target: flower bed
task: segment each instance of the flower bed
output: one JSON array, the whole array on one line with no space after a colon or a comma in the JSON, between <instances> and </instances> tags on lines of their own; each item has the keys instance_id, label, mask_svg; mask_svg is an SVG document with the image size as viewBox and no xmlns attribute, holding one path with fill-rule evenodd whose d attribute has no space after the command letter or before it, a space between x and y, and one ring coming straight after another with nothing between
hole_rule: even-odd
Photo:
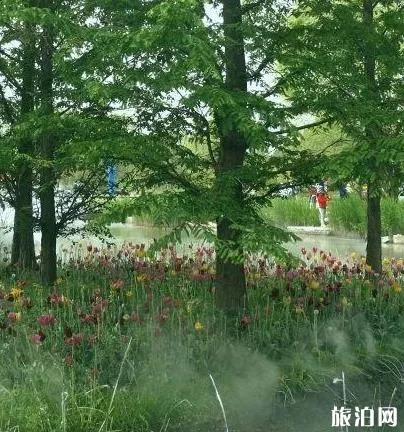
<instances>
[{"instance_id":1,"label":"flower bed","mask_svg":"<svg viewBox=\"0 0 404 432\"><path fill-rule=\"evenodd\" d=\"M163 249L150 260L144 245L123 244L119 247L97 248L90 245L66 249L66 262L60 269L60 278L49 293L32 278L9 274L5 268L0 279L0 336L2 340L0 377L6 392L0 393L1 423L22 430L44 430L44 421L51 430L81 430L214 430L195 426L208 421L215 425L221 423L221 415L208 374L216 377L229 416L235 424L241 424L247 416L246 412L270 400L277 401L282 398L290 402L300 393L324 388L341 369L354 375L359 371L386 381L386 374L402 369L401 359L404 324L401 317L404 310L404 263L402 259L384 260L382 275L374 274L361 256L353 255L343 262L330 254L316 249L302 250L300 264L294 267L278 265L265 256L247 255L245 264L248 288L248 306L237 317L227 318L214 308L215 280L215 251L211 248L190 248L187 254L179 256L173 246ZM12 403L14 413L11 417L7 408Z\"/></svg>"}]
</instances>

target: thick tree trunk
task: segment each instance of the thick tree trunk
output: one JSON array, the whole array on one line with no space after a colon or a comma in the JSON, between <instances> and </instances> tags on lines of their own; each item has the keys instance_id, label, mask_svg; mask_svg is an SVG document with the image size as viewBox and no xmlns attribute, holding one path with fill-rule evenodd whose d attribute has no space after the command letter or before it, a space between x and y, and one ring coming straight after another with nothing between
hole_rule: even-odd
<instances>
[{"instance_id":1,"label":"thick tree trunk","mask_svg":"<svg viewBox=\"0 0 404 432\"><path fill-rule=\"evenodd\" d=\"M217 172L217 180L219 199L222 204L223 214L217 221L218 253L216 264L216 302L218 307L229 313L234 313L241 310L246 305L246 285L243 258L243 250L240 241L240 231L231 227L235 218L243 214L243 198L242 187L236 176L236 170L243 165L247 147L246 141L231 118L224 124L226 113L216 113L216 121L220 137L220 153ZM244 42L241 29L242 17L240 0L223 0L223 16L225 43L226 87L233 91L247 91L247 79L245 59ZM221 255L222 242L232 245L233 250L240 258L240 263L230 262Z\"/></svg>"},{"instance_id":2,"label":"thick tree trunk","mask_svg":"<svg viewBox=\"0 0 404 432\"><path fill-rule=\"evenodd\" d=\"M35 250L34 246L33 229L32 189L32 169L24 164L18 168L18 177L16 187L14 226L11 262L23 269L32 269L36 268Z\"/></svg>"},{"instance_id":3,"label":"thick tree trunk","mask_svg":"<svg viewBox=\"0 0 404 432\"><path fill-rule=\"evenodd\" d=\"M367 264L377 273L381 273L382 269L382 256L381 233L381 216L380 195L373 195L373 191L371 185L368 185L367 219L367 236L366 259Z\"/></svg>"},{"instance_id":4,"label":"thick tree trunk","mask_svg":"<svg viewBox=\"0 0 404 432\"><path fill-rule=\"evenodd\" d=\"M40 190L41 228L41 279L43 284L48 286L53 285L56 280L57 274L57 266L56 245L57 235L55 214L54 175L53 169L42 169L41 172Z\"/></svg>"},{"instance_id":5,"label":"thick tree trunk","mask_svg":"<svg viewBox=\"0 0 404 432\"><path fill-rule=\"evenodd\" d=\"M41 215L40 219L41 231L41 279L43 284L49 286L55 282L57 274L56 241L57 239L56 216L55 201L55 190L56 176L52 162L54 157L55 143L55 138L46 130L42 135L40 141L40 153L46 165L40 169L40 191L39 191ZM41 107L41 111L44 116L51 116L53 112L53 32L51 28L45 26L42 33L40 42L41 46L40 77ZM46 1L44 1L44 7L48 6Z\"/></svg>"},{"instance_id":6,"label":"thick tree trunk","mask_svg":"<svg viewBox=\"0 0 404 432\"><path fill-rule=\"evenodd\" d=\"M236 313L247 306L246 291L245 287L246 283L244 268L244 264L230 262L220 256L219 252L216 259L216 306L222 310L231 314ZM237 241L238 232L230 227L231 221L225 218L219 221L217 225L217 235L219 240L226 241ZM240 247L238 251L242 257L243 250Z\"/></svg>"},{"instance_id":7,"label":"thick tree trunk","mask_svg":"<svg viewBox=\"0 0 404 432\"><path fill-rule=\"evenodd\" d=\"M29 163L22 158L17 165L16 174L16 186L15 207L14 226L11 263L19 266L24 269L32 269L36 267L33 231L33 218L32 193L33 189L32 182L32 169ZM34 26L28 22L25 26L23 45L22 77L21 96L21 116L22 118L34 110L34 88L35 54L36 56ZM33 145L31 139L23 139L18 150L21 155L32 155L33 151Z\"/></svg>"},{"instance_id":8,"label":"thick tree trunk","mask_svg":"<svg viewBox=\"0 0 404 432\"><path fill-rule=\"evenodd\" d=\"M374 181L368 182L367 203L367 237L366 260L367 264L377 273L381 273L382 268L381 231L381 217L380 194L380 189ZM376 70L375 51L372 41L364 48L364 74L366 79L369 98L376 105L378 101L378 91L376 79ZM373 0L363 0L363 23L372 31L374 26L373 20L374 16L374 4ZM365 134L368 141L369 145L377 145L378 139L380 135L376 122L369 122L365 127ZM369 167L373 167L374 171L377 172L377 163L374 159L369 162Z\"/></svg>"}]
</instances>

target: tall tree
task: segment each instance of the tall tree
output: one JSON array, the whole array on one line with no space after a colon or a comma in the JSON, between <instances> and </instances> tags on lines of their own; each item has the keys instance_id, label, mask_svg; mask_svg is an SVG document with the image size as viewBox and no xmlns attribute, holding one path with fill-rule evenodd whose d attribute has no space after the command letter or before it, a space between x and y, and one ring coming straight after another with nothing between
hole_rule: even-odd
<instances>
[{"instance_id":1,"label":"tall tree","mask_svg":"<svg viewBox=\"0 0 404 432\"><path fill-rule=\"evenodd\" d=\"M309 111L319 116L328 117L337 124L352 141L352 145L331 159L334 166L352 178L358 179L368 185L367 236L366 260L375 272L382 272L381 251L381 221L380 196L392 170L402 172L394 168L404 162L403 128L403 75L404 61L402 35L404 31L403 8L399 1L376 2L372 0L344 1L301 0L290 20L290 49L285 51L281 61L285 72L293 75L295 79L289 84L288 92L297 112Z\"/></svg>"},{"instance_id":2,"label":"tall tree","mask_svg":"<svg viewBox=\"0 0 404 432\"><path fill-rule=\"evenodd\" d=\"M366 257L367 263L380 274L382 270L381 229L381 198L380 179L376 178L369 178L367 184L367 236ZM363 69L365 81L364 86L369 102L372 106L376 106L381 102L376 79L375 34L375 26L374 21L375 5L372 0L363 0L363 14L362 21L369 37L364 40L363 55ZM376 118L372 118L370 122L366 123L364 129L366 139L371 146L377 146L377 140L383 135ZM378 169L378 164L377 157L373 156L369 159L369 167L376 173Z\"/></svg>"},{"instance_id":3,"label":"tall tree","mask_svg":"<svg viewBox=\"0 0 404 432\"><path fill-rule=\"evenodd\" d=\"M35 23L27 17L25 12L35 5L34 1L27 1L20 4L13 4L4 15L2 35L5 42L4 48L0 50L0 75L2 79L1 102L3 109L3 120L9 130L28 120L34 109L36 45L34 36L35 30ZM10 192L9 201L15 208L13 241L12 246L12 263L26 269L33 269L36 265L33 235L32 182L32 165L33 143L31 137L16 134L17 154L13 171L8 165L8 175L4 175L4 182Z\"/></svg>"},{"instance_id":4,"label":"tall tree","mask_svg":"<svg viewBox=\"0 0 404 432\"><path fill-rule=\"evenodd\" d=\"M242 184L234 173L244 165L248 144L244 135L238 128L235 122L231 120L230 125L226 125L228 107L222 107L225 109L215 111L215 120L220 140L219 155L216 177L217 177L217 192L225 196L228 201L226 207L234 212L244 213L244 201ZM242 12L240 0L223 0L223 20L225 68L225 88L233 92L247 93L247 74L242 26ZM219 248L216 263L216 270L217 288L216 293L217 305L223 309L238 310L245 300L245 281L244 264L231 262L225 259ZM222 216L217 219L217 236L219 241L231 241L240 251L240 255L244 256L241 241L242 232L238 229L233 227L232 217L224 212Z\"/></svg>"},{"instance_id":5,"label":"tall tree","mask_svg":"<svg viewBox=\"0 0 404 432\"><path fill-rule=\"evenodd\" d=\"M7 5L2 2L0 11L7 26L4 33L5 49L0 51L0 63L1 77L7 85L0 99L0 114L7 125L1 130L4 145L2 155L8 158L8 163L2 163L2 195L16 210L14 229L13 257L15 262L27 268L26 261L19 256L35 258L32 243L25 239L31 237L33 225L39 226L42 232L41 249L41 273L44 284L51 285L56 277L56 239L59 235L78 231L72 224L78 219L87 218L89 214L99 211L101 204L107 201L104 169L109 152L105 156L94 150L97 140L118 140L125 131L125 123L117 119L109 119L107 102L90 82L81 80L84 74L91 74L92 65L85 62L79 53L85 53L86 35L90 30L86 23L89 16L94 16L94 6L86 8L88 2L77 1L73 9L71 1L33 1L29 4L10 1ZM78 182L68 190L55 192L56 187L62 176L74 174ZM32 184L33 172L35 181L34 190L40 200L40 211L32 217ZM90 143L90 150L86 155L84 148Z\"/></svg>"},{"instance_id":6,"label":"tall tree","mask_svg":"<svg viewBox=\"0 0 404 432\"><path fill-rule=\"evenodd\" d=\"M28 137L23 137L18 149L20 155L20 159L17 163L16 167L15 192L15 212L11 262L14 264L18 264L24 269L33 269L36 265L35 251L33 233L34 229L33 210L33 175L32 164L28 158L33 155L33 141ZM24 24L24 30L22 40L22 68L21 103L20 117L23 122L25 116L33 113L34 107L34 97L36 49L35 40L32 36L35 32L35 24L28 22Z\"/></svg>"},{"instance_id":7,"label":"tall tree","mask_svg":"<svg viewBox=\"0 0 404 432\"><path fill-rule=\"evenodd\" d=\"M243 4L238 0L226 0L212 3L196 0L161 0L153 2L135 2L119 8L106 1L100 4L98 38L105 37L104 48L109 52L96 67L113 68L112 81L121 91L117 98L132 111L132 139L114 149L116 157L137 167L140 173L135 188L154 191L148 195L124 201L121 211L131 213L152 203L163 212L170 211L180 223L174 233L178 233L185 228L215 241L217 247L216 296L218 306L229 312L240 311L245 305L244 254L248 251L260 251L288 259L281 243L291 238L281 230L265 224L258 210L283 186L278 183L281 175L288 183L295 168L302 169L306 161L295 148L297 132L289 123L294 114L276 98L282 82L288 79L275 71L276 58L283 36L283 29L290 6L280 1L257 2L249 1ZM183 143L185 136L194 138L207 151L197 153ZM215 240L207 228L206 221L217 221L217 235ZM95 58L101 55L94 48L90 54Z\"/></svg>"},{"instance_id":8,"label":"tall tree","mask_svg":"<svg viewBox=\"0 0 404 432\"><path fill-rule=\"evenodd\" d=\"M52 162L55 156L56 142L56 137L49 128L44 127L39 138L39 152L43 165L40 169L40 183L39 187L40 209L41 243L41 281L46 285L50 285L55 282L57 274L56 242L57 238L56 219L55 196L56 176L54 167ZM53 91L54 81L54 72L53 61L55 38L54 24L48 20L44 20L40 37L39 83L40 99L40 115L50 123L54 112L54 95ZM54 11L54 0L41 0L40 7L45 10Z\"/></svg>"}]
</instances>

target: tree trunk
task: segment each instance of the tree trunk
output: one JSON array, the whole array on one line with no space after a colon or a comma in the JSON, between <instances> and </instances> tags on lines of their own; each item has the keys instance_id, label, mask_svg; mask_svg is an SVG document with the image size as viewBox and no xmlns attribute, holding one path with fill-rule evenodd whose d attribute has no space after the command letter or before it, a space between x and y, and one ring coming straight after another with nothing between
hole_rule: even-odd
<instances>
[{"instance_id":1,"label":"tree trunk","mask_svg":"<svg viewBox=\"0 0 404 432\"><path fill-rule=\"evenodd\" d=\"M367 236L366 259L367 264L377 273L382 273L381 227L380 187L375 181L368 181L367 202ZM364 51L364 73L369 97L376 107L378 101L378 91L376 79L376 67L374 42L372 41L366 45ZM369 30L374 31L374 5L373 0L363 0L363 23L368 26ZM368 141L369 145L377 145L378 139L380 135L376 122L369 122L365 127L365 134ZM369 160L369 167L373 168L374 172L378 172L377 160Z\"/></svg>"},{"instance_id":2,"label":"tree trunk","mask_svg":"<svg viewBox=\"0 0 404 432\"><path fill-rule=\"evenodd\" d=\"M35 253L33 233L33 217L32 194L33 190L32 181L33 173L29 162L23 158L17 163L16 176L15 205L14 225L11 262L19 266L23 269L32 269L36 267ZM26 23L24 31L22 70L21 103L21 109L20 111L22 119L34 109L34 85L35 57L36 57L34 25L30 23ZM23 138L21 141L18 150L21 155L32 155L33 151L33 147L32 140Z\"/></svg>"},{"instance_id":3,"label":"tree trunk","mask_svg":"<svg viewBox=\"0 0 404 432\"><path fill-rule=\"evenodd\" d=\"M57 235L55 214L54 179L54 174L53 169L41 169L40 193L41 225L41 280L44 285L48 286L53 285L56 280L57 274L57 266L56 245Z\"/></svg>"},{"instance_id":4,"label":"tree trunk","mask_svg":"<svg viewBox=\"0 0 404 432\"><path fill-rule=\"evenodd\" d=\"M56 177L53 164L55 145L55 139L49 131L45 130L40 139L40 151L42 159L46 161L44 165L40 170L40 188L39 192L41 216L40 215L41 235L41 279L43 284L49 286L55 282L57 274L56 241L57 239L55 197L55 189ZM44 117L51 116L53 112L53 33L52 29L49 25L45 25L40 40L41 49L40 74L41 112ZM45 0L44 8L48 6Z\"/></svg>"},{"instance_id":5,"label":"tree trunk","mask_svg":"<svg viewBox=\"0 0 404 432\"><path fill-rule=\"evenodd\" d=\"M218 308L230 314L234 314L247 307L246 290L246 282L244 268L244 264L230 262L220 256L220 245L216 259L216 304ZM223 241L230 240L237 241L238 232L230 227L231 223L230 219L224 218L217 223L217 233L218 239ZM238 252L242 254L241 246Z\"/></svg>"},{"instance_id":6,"label":"tree trunk","mask_svg":"<svg viewBox=\"0 0 404 432\"><path fill-rule=\"evenodd\" d=\"M11 262L21 268L30 270L36 268L35 250L34 246L33 229L32 187L32 170L25 162L18 167L18 176L16 186L14 225Z\"/></svg>"},{"instance_id":7,"label":"tree trunk","mask_svg":"<svg viewBox=\"0 0 404 432\"><path fill-rule=\"evenodd\" d=\"M373 194L372 186L369 183L368 188L367 217L367 236L366 259L367 264L377 273L381 273L382 269L382 257L381 234L381 215L380 196Z\"/></svg>"},{"instance_id":8,"label":"tree trunk","mask_svg":"<svg viewBox=\"0 0 404 432\"><path fill-rule=\"evenodd\" d=\"M243 250L240 241L240 230L231 227L235 217L243 215L243 198L242 187L236 176L236 170L243 166L247 148L245 137L240 132L232 119L224 125L223 121L226 114L216 112L215 118L220 137L220 152L217 173L217 183L218 191L221 195L219 199L222 204L223 214L217 221L218 251L216 263L216 303L218 307L229 313L236 313L246 306L246 285L243 258ZM244 42L241 29L242 17L240 0L223 0L223 16L225 47L226 87L232 91L247 91L247 79L245 59ZM230 262L221 254L223 246L226 242L240 258L240 263Z\"/></svg>"}]
</instances>

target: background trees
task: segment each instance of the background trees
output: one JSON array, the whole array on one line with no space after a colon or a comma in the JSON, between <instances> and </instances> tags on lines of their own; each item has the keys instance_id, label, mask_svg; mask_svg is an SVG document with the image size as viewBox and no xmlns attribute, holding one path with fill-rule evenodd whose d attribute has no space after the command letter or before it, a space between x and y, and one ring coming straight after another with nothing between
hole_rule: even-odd
<instances>
[{"instance_id":1,"label":"background trees","mask_svg":"<svg viewBox=\"0 0 404 432\"><path fill-rule=\"evenodd\" d=\"M125 129L121 121L106 117L107 108L90 88L76 89L77 77L74 61L85 43L85 34L88 28L84 26L88 13L82 1L74 3L59 1L10 2L9 7L1 10L3 42L1 72L4 91L2 100L3 138L2 155L9 161L3 165L2 187L3 196L15 210L12 262L24 268L33 268L36 264L33 237L33 228L41 228L41 276L44 284L52 285L56 278L56 239L59 234L68 232L71 225L98 209L107 201L104 170L106 165L103 155L84 152L85 146L78 150L75 146L78 142L95 143L108 137L113 142ZM67 191L56 194L57 187L62 177L77 172L79 177L76 186ZM39 200L39 213L33 212L33 193Z\"/></svg>"},{"instance_id":2,"label":"background trees","mask_svg":"<svg viewBox=\"0 0 404 432\"><path fill-rule=\"evenodd\" d=\"M359 179L367 185L368 196L367 219L367 262L377 272L381 272L381 233L380 200L382 188L388 184L392 171L399 176L404 162L403 127L402 119L403 113L403 50L402 37L404 26L402 5L397 1L377 2L365 0L356 2L341 1L335 2L301 1L290 19L291 35L290 49L285 51L282 63L293 79L289 84L290 98L296 108L305 112L310 111L319 116L329 116L353 141L353 145L341 152L332 161L334 167L354 179Z\"/></svg>"},{"instance_id":3,"label":"background trees","mask_svg":"<svg viewBox=\"0 0 404 432\"><path fill-rule=\"evenodd\" d=\"M36 265L33 236L32 197L32 165L30 158L33 152L33 143L30 137L12 133L21 122L27 121L34 109L34 77L36 52L35 41L32 37L35 25L24 17L19 8L34 6L33 0L25 3L18 2L8 9L4 4L1 11L5 16L1 22L0 70L1 84L1 116L3 133L8 131L8 139L13 139L14 147L16 151L12 170L10 170L11 152L2 154L7 161L2 171L2 182L8 192L9 200L15 209L12 255L12 263L18 263L23 268L32 269ZM20 13L20 19L17 18Z\"/></svg>"}]
</instances>

